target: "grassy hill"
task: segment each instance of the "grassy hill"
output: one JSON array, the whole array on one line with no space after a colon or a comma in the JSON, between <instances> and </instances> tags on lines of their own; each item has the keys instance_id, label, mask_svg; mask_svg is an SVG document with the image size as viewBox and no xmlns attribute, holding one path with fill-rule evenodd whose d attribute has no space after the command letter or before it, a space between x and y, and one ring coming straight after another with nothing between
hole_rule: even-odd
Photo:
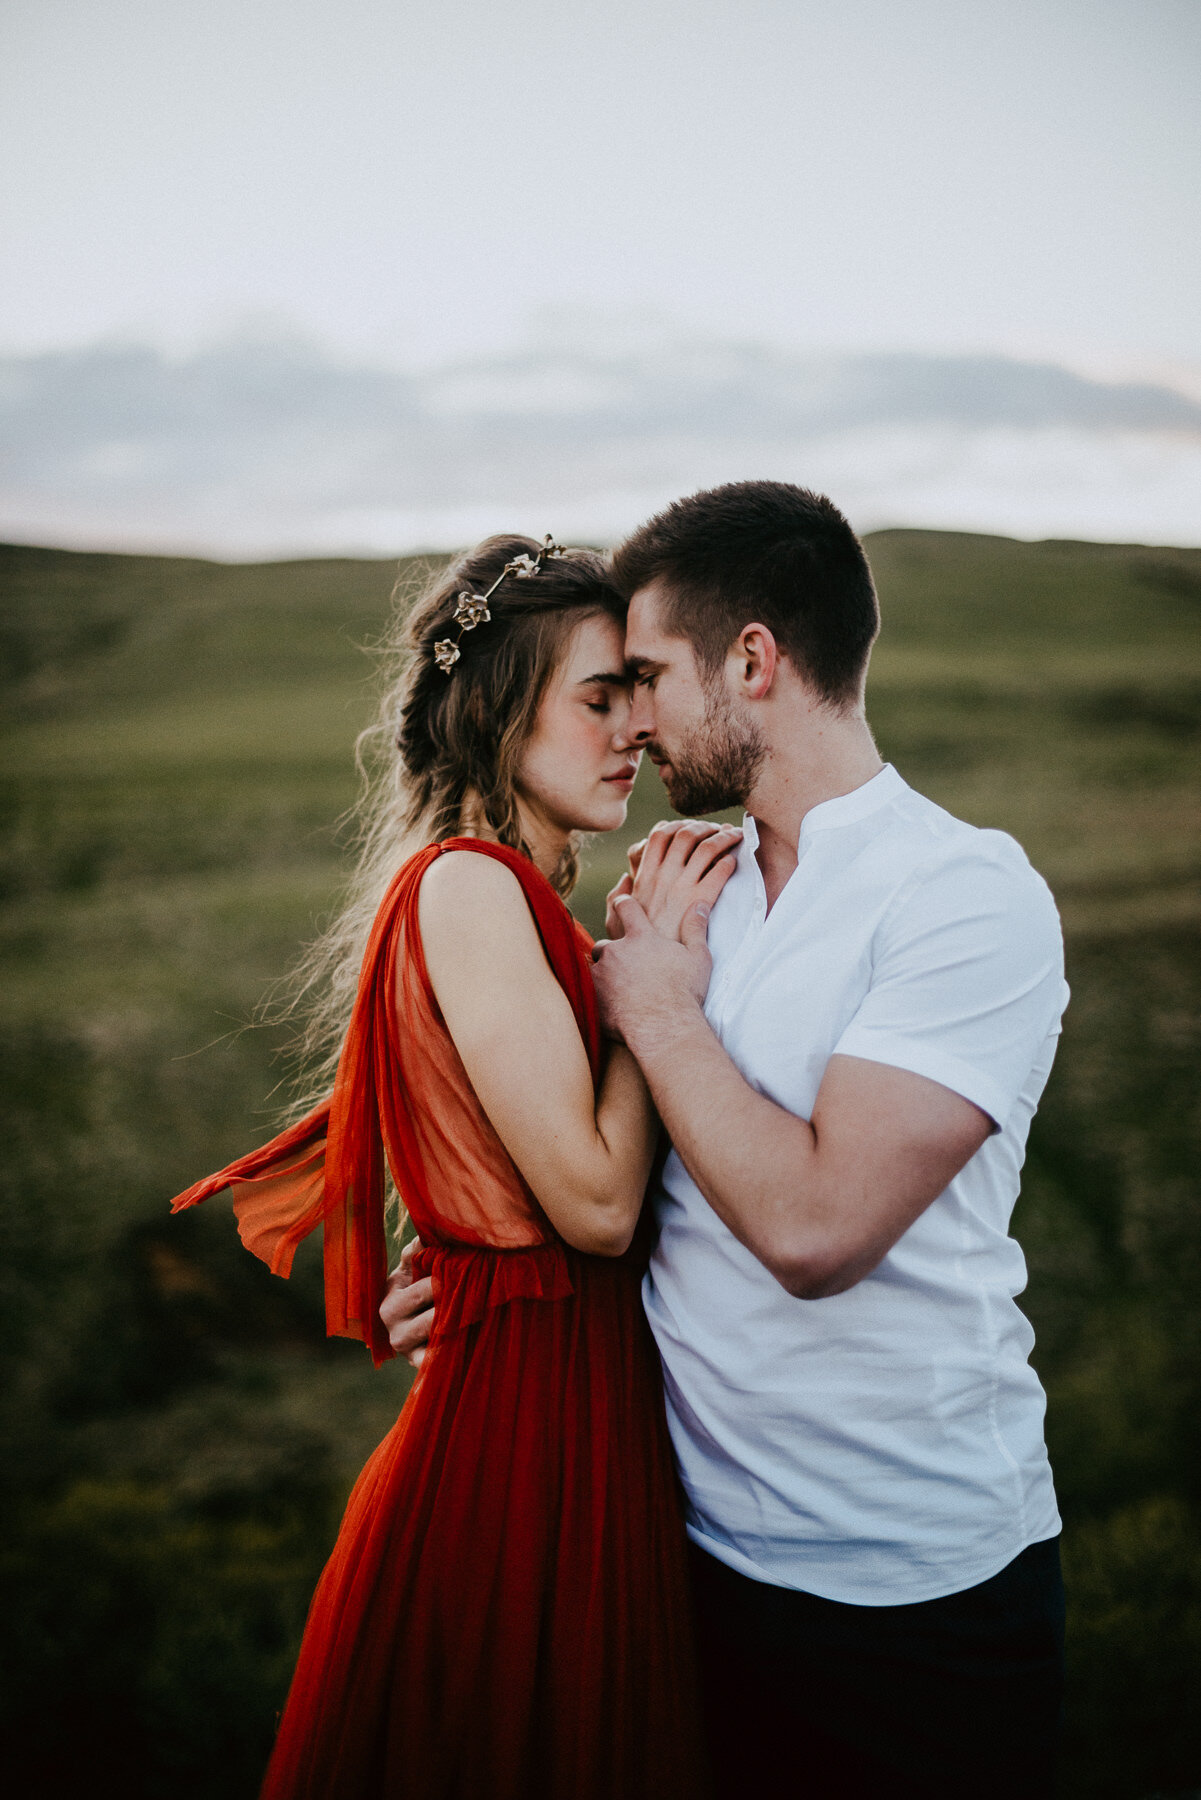
<instances>
[{"instance_id":1,"label":"grassy hill","mask_svg":"<svg viewBox=\"0 0 1201 1800\"><path fill-rule=\"evenodd\" d=\"M310 1591L351 1477L403 1399L403 1371L374 1372L358 1346L324 1342L314 1256L284 1285L244 1254L219 1204L171 1221L165 1197L267 1135L276 1103L278 1033L242 1027L339 891L338 817L354 796L352 745L373 704L371 656L398 572L395 562L316 561L250 566L1 547L0 1048L6 1153L0 1207L4 1553L11 1595L2 1657L9 1755L34 1759L28 1793L67 1793L79 1755L127 1796L252 1796ZM1073 1686L1065 1794L1120 1798L1201 1785L1201 1734L1189 1718L1201 1648L1201 1308L1201 1110L1195 1074L1201 1019L1201 552L890 531L869 541L886 619L868 696L881 748L911 782L964 818L1013 831L1053 886L1064 913L1074 997L1059 1061L1035 1127L1016 1228L1032 1265L1026 1305L1037 1329L1072 1591ZM577 910L596 929L626 841L591 845ZM628 839L666 809L651 770L639 779Z\"/></svg>"}]
</instances>

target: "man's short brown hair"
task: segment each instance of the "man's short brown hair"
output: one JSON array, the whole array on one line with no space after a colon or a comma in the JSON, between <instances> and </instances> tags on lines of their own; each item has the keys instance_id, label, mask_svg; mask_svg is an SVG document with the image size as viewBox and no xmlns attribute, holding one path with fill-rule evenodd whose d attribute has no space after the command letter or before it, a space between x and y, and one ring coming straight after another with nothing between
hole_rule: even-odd
<instances>
[{"instance_id":1,"label":"man's short brown hair","mask_svg":"<svg viewBox=\"0 0 1201 1800\"><path fill-rule=\"evenodd\" d=\"M878 603L865 551L846 519L826 496L773 480L727 484L677 501L633 533L612 555L615 584L628 597L652 582L662 582L665 596L664 630L691 642L703 672L715 674L737 634L751 621L764 624L813 689L829 704L845 706L857 700L870 650L879 629Z\"/></svg>"}]
</instances>

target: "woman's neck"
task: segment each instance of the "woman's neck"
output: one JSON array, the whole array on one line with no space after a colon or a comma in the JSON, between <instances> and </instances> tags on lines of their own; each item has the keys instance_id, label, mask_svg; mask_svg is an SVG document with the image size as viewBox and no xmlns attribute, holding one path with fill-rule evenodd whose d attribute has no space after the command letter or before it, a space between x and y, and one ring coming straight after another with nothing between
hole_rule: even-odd
<instances>
[{"instance_id":1,"label":"woman's neck","mask_svg":"<svg viewBox=\"0 0 1201 1800\"><path fill-rule=\"evenodd\" d=\"M570 833L548 820L519 796L517 803L522 835L534 864L548 879L552 878L570 842ZM460 834L497 842L498 835L483 815L481 807L466 810Z\"/></svg>"},{"instance_id":2,"label":"woman's neck","mask_svg":"<svg viewBox=\"0 0 1201 1800\"><path fill-rule=\"evenodd\" d=\"M535 865L548 879L552 878L570 841L569 832L551 822L519 798L518 807L523 837Z\"/></svg>"}]
</instances>

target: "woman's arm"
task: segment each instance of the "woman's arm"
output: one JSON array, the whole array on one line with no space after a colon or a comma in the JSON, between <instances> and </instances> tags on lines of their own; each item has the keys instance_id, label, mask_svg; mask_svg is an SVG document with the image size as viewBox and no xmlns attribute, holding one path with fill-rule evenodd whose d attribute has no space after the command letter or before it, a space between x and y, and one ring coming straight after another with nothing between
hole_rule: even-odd
<instances>
[{"instance_id":1,"label":"woman's arm","mask_svg":"<svg viewBox=\"0 0 1201 1800\"><path fill-rule=\"evenodd\" d=\"M570 1006L547 961L519 882L501 862L472 853L451 851L438 858L423 877L419 899L419 921L430 981L449 1031L485 1113L555 1228L575 1248L594 1254L619 1256L629 1243L640 1211L658 1124L638 1067L624 1046L610 1046L595 1095L586 1052Z\"/></svg>"}]
</instances>

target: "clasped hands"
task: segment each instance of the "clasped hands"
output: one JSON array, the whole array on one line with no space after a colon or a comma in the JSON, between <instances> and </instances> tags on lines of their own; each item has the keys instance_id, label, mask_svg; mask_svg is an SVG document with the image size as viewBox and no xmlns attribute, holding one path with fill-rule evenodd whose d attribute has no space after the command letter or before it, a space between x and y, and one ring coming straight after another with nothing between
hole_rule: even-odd
<instances>
[{"instance_id":1,"label":"clasped hands","mask_svg":"<svg viewBox=\"0 0 1201 1800\"><path fill-rule=\"evenodd\" d=\"M606 938L594 947L594 977L603 1028L636 1052L646 1033L668 1028L673 1015L704 1002L712 964L707 945L708 913L732 872L742 833L739 828L705 821L663 822L629 852L630 868L607 897Z\"/></svg>"},{"instance_id":2,"label":"clasped hands","mask_svg":"<svg viewBox=\"0 0 1201 1800\"><path fill-rule=\"evenodd\" d=\"M645 840L630 849L628 870L606 898L606 938L594 947L594 976L604 1029L634 1048L647 1032L669 1028L672 1017L703 1004L711 966L707 943L708 914L733 870L742 830L708 821L674 821L657 824ZM433 1314L433 1281L428 1277L414 1279L412 1261L419 1244L408 1244L390 1275L380 1311L393 1350L418 1370L425 1357Z\"/></svg>"}]
</instances>

